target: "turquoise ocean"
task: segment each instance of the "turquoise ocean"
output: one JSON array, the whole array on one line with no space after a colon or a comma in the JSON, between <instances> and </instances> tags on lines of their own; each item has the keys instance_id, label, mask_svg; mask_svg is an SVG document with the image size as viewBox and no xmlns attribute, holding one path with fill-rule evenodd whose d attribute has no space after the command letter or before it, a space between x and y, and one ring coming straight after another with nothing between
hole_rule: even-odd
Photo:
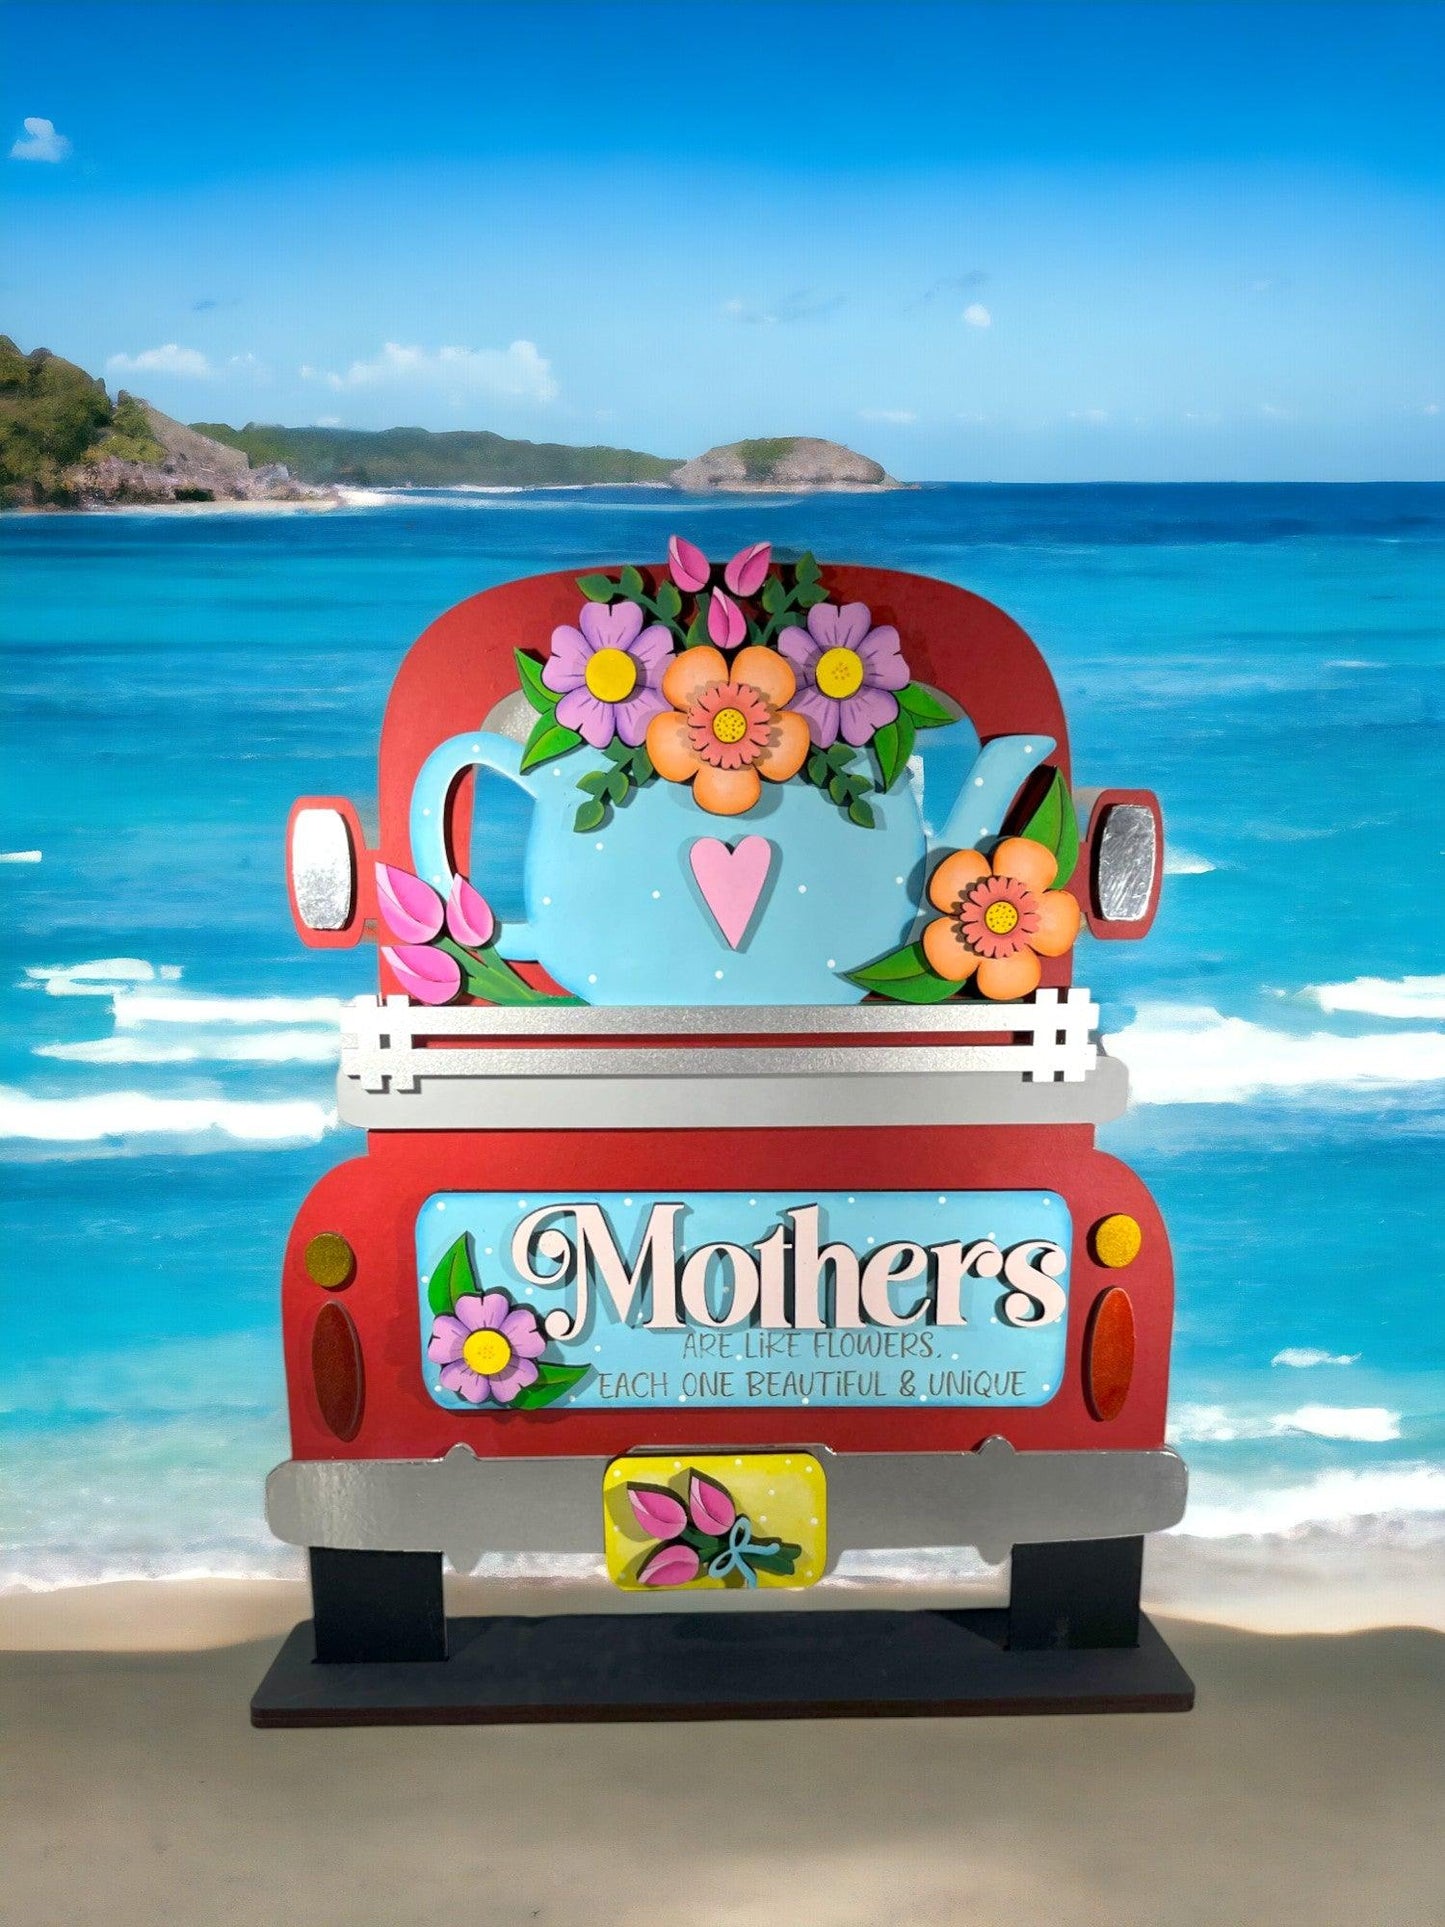
<instances>
[{"instance_id":1,"label":"turquoise ocean","mask_svg":"<svg viewBox=\"0 0 1445 1927\"><path fill-rule=\"evenodd\" d=\"M286 1450L277 1302L279 1258L294 1208L318 1174L361 1143L333 1120L337 1004L374 986L371 951L308 953L291 932L281 868L283 823L296 794L332 791L369 807L382 705L404 649L434 615L468 594L521 574L661 555L674 528L720 557L752 540L943 576L998 602L1032 633L1054 667L1071 725L1076 781L1154 787L1163 799L1170 845L1161 917L1144 944L1081 944L1077 977L1101 997L1110 1048L1130 1066L1135 1102L1104 1141L1144 1174L1171 1223L1180 1282L1171 1431L1193 1467L1192 1504L1175 1550L1236 1549L1261 1576L1308 1549L1316 1584L1368 1564L1438 1556L1445 1526L1445 574L1445 486L934 487L875 498L692 499L650 490L423 494L359 499L332 513L145 512L0 518L5 729L0 942L0 1161L6 1514L0 1587L43 1588L101 1578L298 1571L261 1519L262 1478Z\"/></svg>"}]
</instances>

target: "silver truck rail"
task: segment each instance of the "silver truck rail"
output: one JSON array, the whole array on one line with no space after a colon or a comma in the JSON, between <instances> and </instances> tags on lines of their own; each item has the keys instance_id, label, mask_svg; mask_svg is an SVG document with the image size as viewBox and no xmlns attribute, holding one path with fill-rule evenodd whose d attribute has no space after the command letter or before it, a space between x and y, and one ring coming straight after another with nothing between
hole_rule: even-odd
<instances>
[{"instance_id":1,"label":"silver truck rail","mask_svg":"<svg viewBox=\"0 0 1445 1927\"><path fill-rule=\"evenodd\" d=\"M1019 1004L604 1008L589 1006L423 1008L403 998L358 999L343 1011L338 1106L342 1121L372 1130L511 1128L696 1128L701 1108L718 1121L754 1127L821 1124L1098 1123L1120 1114L1127 1100L1127 1075L1097 1046L1098 1007L1086 989L1043 990Z\"/></svg>"}]
</instances>

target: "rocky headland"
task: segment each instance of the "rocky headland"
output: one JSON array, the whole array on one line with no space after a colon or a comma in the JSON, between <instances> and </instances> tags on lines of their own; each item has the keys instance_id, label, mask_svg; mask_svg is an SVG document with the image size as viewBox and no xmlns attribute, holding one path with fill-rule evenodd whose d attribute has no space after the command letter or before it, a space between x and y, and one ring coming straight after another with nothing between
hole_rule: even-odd
<instances>
[{"instance_id":1,"label":"rocky headland","mask_svg":"<svg viewBox=\"0 0 1445 1927\"><path fill-rule=\"evenodd\" d=\"M887 474L879 463L836 442L808 437L784 437L748 440L717 446L674 470L668 480L673 487L686 492L772 492L779 491L875 492L907 486Z\"/></svg>"}]
</instances>

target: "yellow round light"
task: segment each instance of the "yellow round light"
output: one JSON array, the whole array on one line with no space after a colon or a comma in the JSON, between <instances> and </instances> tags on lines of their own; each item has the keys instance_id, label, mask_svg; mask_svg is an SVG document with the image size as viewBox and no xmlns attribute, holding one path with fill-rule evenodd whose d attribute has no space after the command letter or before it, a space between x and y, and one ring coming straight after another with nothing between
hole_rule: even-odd
<instances>
[{"instance_id":1,"label":"yellow round light","mask_svg":"<svg viewBox=\"0 0 1445 1927\"><path fill-rule=\"evenodd\" d=\"M817 662L814 673L818 689L828 697L841 700L854 694L862 685L864 678L864 666L861 657L854 651L845 647L833 647L824 652Z\"/></svg>"},{"instance_id":2,"label":"yellow round light","mask_svg":"<svg viewBox=\"0 0 1445 1927\"><path fill-rule=\"evenodd\" d=\"M311 1280L328 1291L342 1289L350 1283L355 1273L355 1253L345 1238L333 1231L314 1235L307 1243L304 1253L305 1268Z\"/></svg>"},{"instance_id":3,"label":"yellow round light","mask_svg":"<svg viewBox=\"0 0 1445 1927\"><path fill-rule=\"evenodd\" d=\"M1092 1238L1094 1254L1099 1263L1110 1268L1125 1268L1136 1260L1142 1247L1142 1231L1137 1221L1127 1214L1117 1213L1106 1217L1094 1227Z\"/></svg>"},{"instance_id":4,"label":"yellow round light","mask_svg":"<svg viewBox=\"0 0 1445 1927\"><path fill-rule=\"evenodd\" d=\"M713 720L713 734L718 741L727 744L738 743L747 732L747 722L742 712L735 707L725 707L717 712Z\"/></svg>"},{"instance_id":5,"label":"yellow round light","mask_svg":"<svg viewBox=\"0 0 1445 1927\"><path fill-rule=\"evenodd\" d=\"M512 1358L512 1347L500 1330L482 1329L471 1333L463 1344L462 1353L463 1362L472 1370L480 1375L491 1376L505 1368Z\"/></svg>"},{"instance_id":6,"label":"yellow round light","mask_svg":"<svg viewBox=\"0 0 1445 1927\"><path fill-rule=\"evenodd\" d=\"M1007 934L1013 931L1019 920L1019 914L1015 905L1010 902L1000 900L990 905L985 913L984 922L989 931L997 935Z\"/></svg>"},{"instance_id":7,"label":"yellow round light","mask_svg":"<svg viewBox=\"0 0 1445 1927\"><path fill-rule=\"evenodd\" d=\"M626 651L612 647L603 647L590 656L585 669L585 683L590 693L600 700L612 703L621 702L631 695L637 681L637 666Z\"/></svg>"}]
</instances>

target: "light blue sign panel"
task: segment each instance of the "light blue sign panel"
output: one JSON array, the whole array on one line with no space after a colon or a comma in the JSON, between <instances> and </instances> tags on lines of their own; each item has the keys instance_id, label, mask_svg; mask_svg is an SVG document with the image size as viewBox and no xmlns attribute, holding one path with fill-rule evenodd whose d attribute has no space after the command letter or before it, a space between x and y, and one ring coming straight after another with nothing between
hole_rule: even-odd
<instances>
[{"instance_id":1,"label":"light blue sign panel","mask_svg":"<svg viewBox=\"0 0 1445 1927\"><path fill-rule=\"evenodd\" d=\"M442 1384L443 1364L427 1356L437 1319L427 1299L432 1271L464 1235L480 1293L506 1293L488 1323L518 1307L534 1312L544 1344L543 1365L587 1368L551 1409L798 1406L1040 1406L1057 1394L1064 1367L1072 1234L1068 1207L1049 1191L841 1193L578 1194L570 1198L490 1192L436 1194L423 1205L417 1224L421 1357L430 1396L449 1409L496 1413L507 1408L485 1395L477 1404ZM484 1363L501 1349L484 1343L469 1355ZM510 1327L530 1336L533 1321L525 1316Z\"/></svg>"}]
</instances>

